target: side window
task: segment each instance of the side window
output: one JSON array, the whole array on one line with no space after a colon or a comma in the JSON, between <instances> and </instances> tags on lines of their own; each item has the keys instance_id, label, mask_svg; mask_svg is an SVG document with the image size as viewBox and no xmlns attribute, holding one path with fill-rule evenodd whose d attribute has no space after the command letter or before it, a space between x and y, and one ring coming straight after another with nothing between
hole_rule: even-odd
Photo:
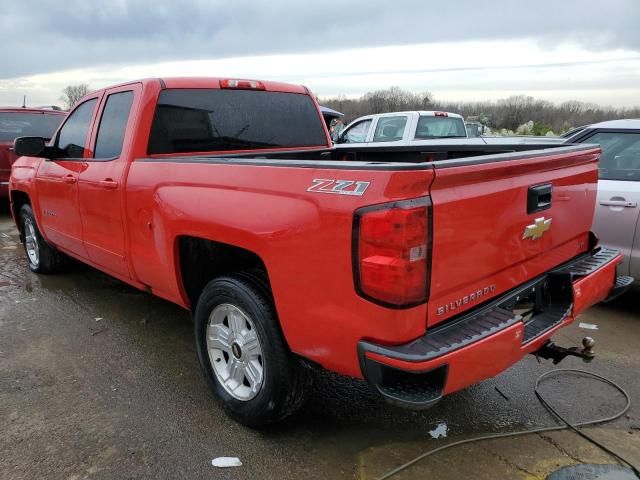
<instances>
[{"instance_id":1,"label":"side window","mask_svg":"<svg viewBox=\"0 0 640 480\"><path fill-rule=\"evenodd\" d=\"M404 116L393 116L395 117L379 118L375 131L373 139L373 142L382 142L397 141L402 140L408 117Z\"/></svg>"},{"instance_id":2,"label":"side window","mask_svg":"<svg viewBox=\"0 0 640 480\"><path fill-rule=\"evenodd\" d=\"M582 143L589 143L600 144L602 152L599 162L599 178L609 180L619 180L640 181L640 133L600 132L584 140Z\"/></svg>"},{"instance_id":3,"label":"side window","mask_svg":"<svg viewBox=\"0 0 640 480\"><path fill-rule=\"evenodd\" d=\"M94 156L97 159L112 159L117 157L121 154L126 127L133 99L133 91L126 91L109 95L102 113L98 130Z\"/></svg>"},{"instance_id":4,"label":"side window","mask_svg":"<svg viewBox=\"0 0 640 480\"><path fill-rule=\"evenodd\" d=\"M68 118L59 132L56 145L59 149L63 151L61 158L82 158L84 153L84 149L91 120L95 107L97 103L97 99L92 99L85 102L75 109Z\"/></svg>"},{"instance_id":5,"label":"side window","mask_svg":"<svg viewBox=\"0 0 640 480\"><path fill-rule=\"evenodd\" d=\"M366 142L368 132L372 122L372 120L365 120L356 124L347 130L345 132L342 137L342 141L339 143L361 143Z\"/></svg>"}]
</instances>

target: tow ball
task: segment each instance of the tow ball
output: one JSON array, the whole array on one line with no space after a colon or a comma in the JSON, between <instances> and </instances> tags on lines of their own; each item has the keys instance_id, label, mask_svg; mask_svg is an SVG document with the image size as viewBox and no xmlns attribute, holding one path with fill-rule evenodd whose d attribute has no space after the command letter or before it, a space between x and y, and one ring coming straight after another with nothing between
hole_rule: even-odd
<instances>
[{"instance_id":1,"label":"tow ball","mask_svg":"<svg viewBox=\"0 0 640 480\"><path fill-rule=\"evenodd\" d=\"M585 362L591 362L595 356L594 350L595 342L592 337L584 337L582 341L583 348L575 347L566 348L558 346L554 342L550 341L546 343L538 350L534 354L536 358L551 359L554 365L556 365L568 356L575 356L581 358Z\"/></svg>"}]
</instances>

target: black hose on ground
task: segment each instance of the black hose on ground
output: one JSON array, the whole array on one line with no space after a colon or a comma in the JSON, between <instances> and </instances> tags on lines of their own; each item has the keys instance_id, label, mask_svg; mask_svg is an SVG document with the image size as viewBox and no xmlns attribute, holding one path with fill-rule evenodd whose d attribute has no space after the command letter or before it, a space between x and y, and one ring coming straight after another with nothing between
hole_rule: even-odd
<instances>
[{"instance_id":1,"label":"black hose on ground","mask_svg":"<svg viewBox=\"0 0 640 480\"><path fill-rule=\"evenodd\" d=\"M631 398L625 389L613 381L593 372L577 369L556 369L544 373L537 378L534 389L535 395L544 407L565 425L546 427L514 432L491 434L453 442L428 451L381 476L376 480L385 480L390 478L420 461L439 452L462 445L487 440L505 438L568 429L573 431L625 464L629 465L640 480L640 471L636 466L582 431L577 428L610 422L623 416L629 409L631 405ZM592 377L611 386L620 392L626 400L626 404L622 410L610 416L572 424L554 409L542 395L539 390L540 383L545 379L551 376L563 373L570 373Z\"/></svg>"}]
</instances>

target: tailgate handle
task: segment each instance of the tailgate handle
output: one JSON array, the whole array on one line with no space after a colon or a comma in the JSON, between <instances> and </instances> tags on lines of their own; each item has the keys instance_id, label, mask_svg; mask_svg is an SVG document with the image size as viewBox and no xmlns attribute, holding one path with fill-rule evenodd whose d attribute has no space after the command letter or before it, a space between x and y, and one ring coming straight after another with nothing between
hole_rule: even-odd
<instances>
[{"instance_id":1,"label":"tailgate handle","mask_svg":"<svg viewBox=\"0 0 640 480\"><path fill-rule=\"evenodd\" d=\"M534 186L530 186L528 190L527 201L527 214L538 212L550 208L552 203L552 183Z\"/></svg>"}]
</instances>

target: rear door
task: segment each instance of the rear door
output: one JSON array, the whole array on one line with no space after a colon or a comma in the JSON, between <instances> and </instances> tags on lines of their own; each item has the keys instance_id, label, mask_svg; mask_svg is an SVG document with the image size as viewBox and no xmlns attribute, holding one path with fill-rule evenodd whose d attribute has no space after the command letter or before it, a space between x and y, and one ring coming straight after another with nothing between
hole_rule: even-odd
<instances>
[{"instance_id":1,"label":"rear door","mask_svg":"<svg viewBox=\"0 0 640 480\"><path fill-rule=\"evenodd\" d=\"M632 268L636 274L640 273L640 249L633 247L639 215L640 193L640 132L607 130L598 130L582 138L579 143L599 144L602 148L602 154L599 163L599 173L598 192L593 226L593 230L603 244L617 249L623 253L624 258L618 269L620 274L629 275Z\"/></svg>"},{"instance_id":2,"label":"rear door","mask_svg":"<svg viewBox=\"0 0 640 480\"><path fill-rule=\"evenodd\" d=\"M414 116L410 117L407 115L391 115L378 117L374 127L373 133L370 144L381 147L386 146L396 146L401 144L405 144L408 137L408 132L415 128L413 122Z\"/></svg>"},{"instance_id":3,"label":"rear door","mask_svg":"<svg viewBox=\"0 0 640 480\"><path fill-rule=\"evenodd\" d=\"M136 96L140 94L140 84L134 84L106 91L98 115L97 129L93 132L91 142L91 153L86 162L86 168L79 174L79 203L84 245L91 260L112 273L124 277L130 277L126 255L125 228L123 220L123 204L129 145L125 141L132 108Z\"/></svg>"},{"instance_id":4,"label":"rear door","mask_svg":"<svg viewBox=\"0 0 640 480\"><path fill-rule=\"evenodd\" d=\"M46 160L41 163L36 175L36 186L38 194L39 221L46 237L57 246L82 257L87 257L82 242L82 228L78 200L78 177L86 167L85 156L88 151L88 137L100 97L96 94L77 106L69 115L56 136L53 144L62 151L61 157L54 160Z\"/></svg>"}]
</instances>

